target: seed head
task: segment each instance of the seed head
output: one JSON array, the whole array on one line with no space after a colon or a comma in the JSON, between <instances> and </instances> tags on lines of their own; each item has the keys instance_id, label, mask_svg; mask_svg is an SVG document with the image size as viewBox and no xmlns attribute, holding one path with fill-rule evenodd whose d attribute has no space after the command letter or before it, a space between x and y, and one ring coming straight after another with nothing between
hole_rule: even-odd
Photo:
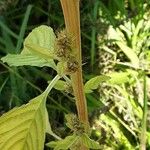
<instances>
[{"instance_id":1,"label":"seed head","mask_svg":"<svg viewBox=\"0 0 150 150\"><path fill-rule=\"evenodd\" d=\"M79 63L78 62L75 58L76 57L71 56L73 57L69 57L67 63L67 72L71 73L75 73L79 67Z\"/></svg>"},{"instance_id":2,"label":"seed head","mask_svg":"<svg viewBox=\"0 0 150 150\"><path fill-rule=\"evenodd\" d=\"M67 34L66 30L64 30L60 31L57 35L56 44L56 54L57 56L62 58L66 58L70 55L72 48L72 40L70 35L68 34Z\"/></svg>"}]
</instances>

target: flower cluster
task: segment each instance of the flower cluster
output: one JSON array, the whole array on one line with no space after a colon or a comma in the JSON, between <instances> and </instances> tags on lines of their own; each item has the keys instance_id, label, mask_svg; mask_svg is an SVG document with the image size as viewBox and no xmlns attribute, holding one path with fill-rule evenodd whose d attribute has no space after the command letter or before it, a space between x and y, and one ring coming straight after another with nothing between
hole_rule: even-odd
<instances>
[{"instance_id":1,"label":"flower cluster","mask_svg":"<svg viewBox=\"0 0 150 150\"><path fill-rule=\"evenodd\" d=\"M64 30L60 31L57 35L56 44L55 49L56 49L55 53L56 55L59 59L59 67L58 71L61 67L61 73L64 72L67 74L71 74L77 71L79 64L76 58L73 49L74 51L73 44L73 36L72 36L65 31L67 30Z\"/></svg>"}]
</instances>

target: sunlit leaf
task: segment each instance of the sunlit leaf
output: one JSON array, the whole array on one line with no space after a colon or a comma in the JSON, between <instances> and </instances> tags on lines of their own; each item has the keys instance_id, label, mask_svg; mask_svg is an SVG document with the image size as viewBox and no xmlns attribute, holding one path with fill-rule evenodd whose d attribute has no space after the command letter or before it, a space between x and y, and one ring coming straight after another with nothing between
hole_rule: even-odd
<instances>
[{"instance_id":1,"label":"sunlit leaf","mask_svg":"<svg viewBox=\"0 0 150 150\"><path fill-rule=\"evenodd\" d=\"M24 45L33 52L32 53L42 58L45 58L46 60L51 59L53 59L55 56L53 52L51 51L48 50L50 49L45 48L35 44L29 45L31 44L26 44L28 45Z\"/></svg>"},{"instance_id":2,"label":"sunlit leaf","mask_svg":"<svg viewBox=\"0 0 150 150\"><path fill-rule=\"evenodd\" d=\"M110 77L103 75L99 75L101 76L97 76L93 78L86 82L84 87L85 93L89 93L93 92L93 90L97 89L100 84L101 83L110 79Z\"/></svg>"},{"instance_id":3,"label":"sunlit leaf","mask_svg":"<svg viewBox=\"0 0 150 150\"><path fill-rule=\"evenodd\" d=\"M54 33L52 28L45 25L42 25L38 27L32 30L32 31L26 38L24 42L24 47L22 53L23 54L28 53L32 53L33 49L31 47L31 49L25 45L37 45L50 51L52 51L49 53L54 52L55 43L56 37Z\"/></svg>"},{"instance_id":4,"label":"sunlit leaf","mask_svg":"<svg viewBox=\"0 0 150 150\"><path fill-rule=\"evenodd\" d=\"M45 133L46 129L45 114L45 107L46 97L44 93L33 99L27 104L17 108L12 109L12 110L0 117L0 149L3 150L42 150L44 149Z\"/></svg>"},{"instance_id":5,"label":"sunlit leaf","mask_svg":"<svg viewBox=\"0 0 150 150\"><path fill-rule=\"evenodd\" d=\"M139 21L136 26L136 27L133 32L132 39L132 47L135 48L136 48L138 40L138 35L140 31L143 27L144 21L144 19L143 19L139 20Z\"/></svg>"},{"instance_id":6,"label":"sunlit leaf","mask_svg":"<svg viewBox=\"0 0 150 150\"><path fill-rule=\"evenodd\" d=\"M37 56L30 54L8 54L8 55L2 58L1 60L4 62L8 63L8 65L13 66L25 66L23 65L37 66L41 67L46 66L51 67L55 69L56 67L56 66L52 59L48 59L50 60L48 61L42 58L40 58Z\"/></svg>"},{"instance_id":7,"label":"sunlit leaf","mask_svg":"<svg viewBox=\"0 0 150 150\"><path fill-rule=\"evenodd\" d=\"M108 30L108 39L116 41L123 41L124 40L124 36L122 32L117 28L118 29L114 29L113 26L110 26Z\"/></svg>"},{"instance_id":8,"label":"sunlit leaf","mask_svg":"<svg viewBox=\"0 0 150 150\"><path fill-rule=\"evenodd\" d=\"M108 39L114 40L115 42L120 48L123 52L128 58L131 62L134 67L138 68L139 66L139 59L136 53L135 54L135 50L127 46L127 45L124 40L125 40L124 35L118 28L116 29L114 29L111 25L108 32Z\"/></svg>"},{"instance_id":9,"label":"sunlit leaf","mask_svg":"<svg viewBox=\"0 0 150 150\"><path fill-rule=\"evenodd\" d=\"M113 72L108 74L106 74L110 77L110 81L109 79L108 83L115 84L122 84L130 81L130 77L129 74L130 76L129 72Z\"/></svg>"},{"instance_id":10,"label":"sunlit leaf","mask_svg":"<svg viewBox=\"0 0 150 150\"><path fill-rule=\"evenodd\" d=\"M136 54L133 49L132 49L122 42L116 42L117 44L124 53L128 58L131 62L134 67L137 68L139 67L139 59L137 55Z\"/></svg>"},{"instance_id":11,"label":"sunlit leaf","mask_svg":"<svg viewBox=\"0 0 150 150\"><path fill-rule=\"evenodd\" d=\"M51 68L56 69L56 66L53 60L55 56L54 53L55 46L55 42L56 38L52 28L44 25L42 25L32 30L32 31L26 38L24 42L24 46L22 51L21 54L16 55L12 55L8 54L8 55L2 58L3 61L8 63L11 66L21 66L26 65L43 67L44 66L53 67Z\"/></svg>"}]
</instances>

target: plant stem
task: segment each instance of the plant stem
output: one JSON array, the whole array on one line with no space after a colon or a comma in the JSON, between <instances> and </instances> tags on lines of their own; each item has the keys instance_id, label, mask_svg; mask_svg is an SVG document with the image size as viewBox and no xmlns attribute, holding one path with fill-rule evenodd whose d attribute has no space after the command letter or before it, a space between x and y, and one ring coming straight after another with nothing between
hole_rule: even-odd
<instances>
[{"instance_id":1,"label":"plant stem","mask_svg":"<svg viewBox=\"0 0 150 150\"><path fill-rule=\"evenodd\" d=\"M45 91L44 90L46 97L47 97L49 93L54 86L61 77L58 75L56 75L54 79L53 77L53 79L49 84Z\"/></svg>"},{"instance_id":2,"label":"plant stem","mask_svg":"<svg viewBox=\"0 0 150 150\"><path fill-rule=\"evenodd\" d=\"M65 74L63 77L66 81L68 83L71 85L71 81Z\"/></svg>"},{"instance_id":3,"label":"plant stem","mask_svg":"<svg viewBox=\"0 0 150 150\"><path fill-rule=\"evenodd\" d=\"M147 90L146 75L144 71L143 75L144 81L144 86L143 90L144 96L144 101L143 112L142 125L141 134L141 138L140 143L141 141L140 146L140 150L146 150L146 139L147 125L147 113L148 109L147 100Z\"/></svg>"},{"instance_id":4,"label":"plant stem","mask_svg":"<svg viewBox=\"0 0 150 150\"><path fill-rule=\"evenodd\" d=\"M73 88L74 94L76 100L76 104L78 113L78 116L81 122L82 122L86 125L86 129L88 129L88 124L89 126L88 120L87 105L85 96L84 92L82 74L82 67L81 62L82 64L81 55L81 47L80 30L80 23L79 6L79 0L60 0L61 2L62 7L65 21L66 29L67 32L72 34L75 38L75 39L72 44L73 44L74 48L76 51L76 56L78 63L79 61L79 67L77 71L71 75L71 79Z\"/></svg>"}]
</instances>

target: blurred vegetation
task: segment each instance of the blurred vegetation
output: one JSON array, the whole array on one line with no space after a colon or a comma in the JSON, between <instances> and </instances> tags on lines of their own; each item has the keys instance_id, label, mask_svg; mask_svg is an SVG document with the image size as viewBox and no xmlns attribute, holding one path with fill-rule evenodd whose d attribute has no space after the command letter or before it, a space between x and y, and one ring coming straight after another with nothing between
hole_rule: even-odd
<instances>
[{"instance_id":1,"label":"blurred vegetation","mask_svg":"<svg viewBox=\"0 0 150 150\"><path fill-rule=\"evenodd\" d=\"M146 106L150 107L150 77L149 79L150 62L150 0L145 0L81 0L80 4L81 18L82 49L83 51L83 74L85 82L93 77L101 75L106 75L111 77L111 82L103 82L99 84L98 89L93 92L86 95L88 104L90 122L92 127L92 137L102 145L102 149L109 150L132 150L139 149L141 138L140 132L141 134L143 123L143 114L148 113ZM51 26L56 33L64 28L64 20L59 0L54 1L50 0L46 1L34 0L0 0L0 57L2 57L9 53L20 53L22 46L23 40L32 29L43 24ZM20 106L43 91L46 87L47 83L57 73L49 68L45 67L42 68L26 66L17 68L8 66L0 61L0 115L16 106ZM49 96L47 104L48 111L53 130L62 137L67 136L67 129L65 126L64 114L72 111L76 112L74 101L71 91L60 91L53 89ZM150 114L147 115L147 149L150 149ZM144 84L143 80L146 73L146 83L148 87L146 91L143 90ZM144 104L144 91L148 99L148 103ZM51 139L51 136L47 136L47 139Z\"/></svg>"}]
</instances>

